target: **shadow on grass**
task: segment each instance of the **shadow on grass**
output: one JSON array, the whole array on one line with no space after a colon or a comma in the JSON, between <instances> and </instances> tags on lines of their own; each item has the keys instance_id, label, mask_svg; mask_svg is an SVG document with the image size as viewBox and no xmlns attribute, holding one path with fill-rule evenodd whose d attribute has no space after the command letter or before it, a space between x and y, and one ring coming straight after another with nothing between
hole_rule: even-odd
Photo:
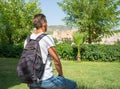
<instances>
[{"instance_id":1,"label":"shadow on grass","mask_svg":"<svg viewBox=\"0 0 120 89\"><path fill-rule=\"evenodd\" d=\"M16 68L18 61L17 59L12 59L0 58L0 89L9 89L9 88L20 84L21 83L17 76L16 69Z\"/></svg>"},{"instance_id":2,"label":"shadow on grass","mask_svg":"<svg viewBox=\"0 0 120 89\"><path fill-rule=\"evenodd\" d=\"M8 89L13 86L18 85L20 84L19 80L17 78L13 72L13 74L11 73L0 73L0 88L3 89Z\"/></svg>"}]
</instances>

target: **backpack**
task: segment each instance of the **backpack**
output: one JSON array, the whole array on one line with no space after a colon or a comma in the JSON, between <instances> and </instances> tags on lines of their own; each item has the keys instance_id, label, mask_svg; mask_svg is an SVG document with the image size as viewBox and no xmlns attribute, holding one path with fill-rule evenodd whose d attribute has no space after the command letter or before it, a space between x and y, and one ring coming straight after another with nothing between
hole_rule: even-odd
<instances>
[{"instance_id":1,"label":"backpack","mask_svg":"<svg viewBox=\"0 0 120 89\"><path fill-rule=\"evenodd\" d=\"M17 72L18 76L23 83L27 83L29 84L35 82L39 79L40 80L44 72L45 65L42 60L40 49L39 42L46 34L43 33L34 40L35 39L30 39L30 37L27 37L27 43L24 49L23 50L23 51L19 60L17 68Z\"/></svg>"}]
</instances>

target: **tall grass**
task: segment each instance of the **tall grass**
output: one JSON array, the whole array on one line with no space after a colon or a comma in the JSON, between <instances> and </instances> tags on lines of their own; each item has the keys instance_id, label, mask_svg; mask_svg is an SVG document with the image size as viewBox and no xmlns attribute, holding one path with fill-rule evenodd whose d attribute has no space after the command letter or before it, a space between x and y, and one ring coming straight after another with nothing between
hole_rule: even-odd
<instances>
[{"instance_id":1,"label":"tall grass","mask_svg":"<svg viewBox=\"0 0 120 89\"><path fill-rule=\"evenodd\" d=\"M65 77L73 80L77 82L78 88L79 89L120 89L120 63L118 62L84 62L78 63L74 61L62 61L63 68L64 74ZM12 59L0 58L0 89L28 89L27 85L20 82L17 76L16 72L16 68L18 60L16 59ZM56 72L54 69L54 73L56 74Z\"/></svg>"}]
</instances>

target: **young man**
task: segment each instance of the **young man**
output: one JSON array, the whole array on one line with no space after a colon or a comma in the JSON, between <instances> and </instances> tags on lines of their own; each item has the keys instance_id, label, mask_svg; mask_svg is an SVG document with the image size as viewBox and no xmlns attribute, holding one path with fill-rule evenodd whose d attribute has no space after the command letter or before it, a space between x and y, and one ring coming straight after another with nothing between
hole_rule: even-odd
<instances>
[{"instance_id":1,"label":"young man","mask_svg":"<svg viewBox=\"0 0 120 89\"><path fill-rule=\"evenodd\" d=\"M44 73L41 80L40 79L39 83L35 83L29 84L30 89L76 89L76 83L72 81L65 78L64 77L62 69L62 66L59 58L55 49L55 45L53 39L50 35L47 35L43 37L39 42L39 44L41 51L42 58L44 63L46 62L46 66L45 67ZM33 33L32 33L30 37L31 39L35 39L40 35L46 32L47 30L47 23L46 16L42 14L38 14L34 16L33 23L36 29L37 30ZM58 76L53 75L52 65L51 58L52 57L54 61L55 67L58 73ZM27 42L26 40L24 46L25 46Z\"/></svg>"}]
</instances>

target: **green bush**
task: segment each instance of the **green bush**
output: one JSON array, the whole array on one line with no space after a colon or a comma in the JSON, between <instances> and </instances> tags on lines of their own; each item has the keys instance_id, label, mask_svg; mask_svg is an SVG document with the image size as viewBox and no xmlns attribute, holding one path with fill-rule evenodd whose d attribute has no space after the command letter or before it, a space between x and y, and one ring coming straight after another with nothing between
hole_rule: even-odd
<instances>
[{"instance_id":1,"label":"green bush","mask_svg":"<svg viewBox=\"0 0 120 89\"><path fill-rule=\"evenodd\" d=\"M56 45L57 53L59 54L60 58L67 60L73 60L74 58L74 56L73 49L69 43L61 43L63 44L58 44Z\"/></svg>"},{"instance_id":2,"label":"green bush","mask_svg":"<svg viewBox=\"0 0 120 89\"><path fill-rule=\"evenodd\" d=\"M106 61L104 62L110 61L108 62L115 61L120 61L120 45L104 45L100 44L102 45L98 44L85 44L87 45L83 45L81 48L81 58L82 60L97 61Z\"/></svg>"},{"instance_id":3,"label":"green bush","mask_svg":"<svg viewBox=\"0 0 120 89\"><path fill-rule=\"evenodd\" d=\"M108 62L116 61L120 61L120 44L118 43L115 45L111 45L95 44L86 44L82 45L80 49L81 51L81 57L82 61L103 61L107 62L110 61ZM77 51L77 47L72 47L70 43L66 42L59 44L56 45L57 53L59 54L60 58L64 59L65 60L76 60ZM12 45L8 44L0 44L0 57L13 57L11 58L16 57L14 58L18 57L16 58L20 57L23 47L23 43L19 43L19 44Z\"/></svg>"},{"instance_id":4,"label":"green bush","mask_svg":"<svg viewBox=\"0 0 120 89\"><path fill-rule=\"evenodd\" d=\"M81 53L81 57L82 61L100 61L109 62L116 61L120 61L120 46L119 44L113 45L96 44L95 44L86 44L82 45L80 49ZM59 55L62 59L69 60L76 60L77 52L77 47L74 46L73 48L69 43L64 43L56 45L56 48Z\"/></svg>"},{"instance_id":5,"label":"green bush","mask_svg":"<svg viewBox=\"0 0 120 89\"><path fill-rule=\"evenodd\" d=\"M0 47L0 57L16 57L14 58L20 57L23 47L23 43L20 43L18 44L13 45L9 44L1 44Z\"/></svg>"}]
</instances>

